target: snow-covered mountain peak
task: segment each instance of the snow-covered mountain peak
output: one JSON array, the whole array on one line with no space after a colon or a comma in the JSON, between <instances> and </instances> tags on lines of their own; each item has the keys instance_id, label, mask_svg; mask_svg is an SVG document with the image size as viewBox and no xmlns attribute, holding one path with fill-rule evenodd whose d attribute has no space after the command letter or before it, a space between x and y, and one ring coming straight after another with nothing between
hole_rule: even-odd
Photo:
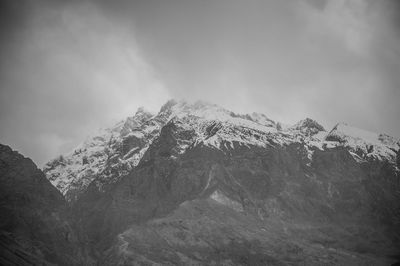
<instances>
[{"instance_id":1,"label":"snow-covered mountain peak","mask_svg":"<svg viewBox=\"0 0 400 266\"><path fill-rule=\"evenodd\" d=\"M397 152L399 151L400 147L399 143L392 137L385 134L381 134L354 127L349 125L345 123L338 123L328 134L325 139L326 141L339 143L344 146L349 148L356 155L364 159L371 158L375 158L381 160L387 160L395 163L397 156Z\"/></svg>"},{"instance_id":2,"label":"snow-covered mountain peak","mask_svg":"<svg viewBox=\"0 0 400 266\"><path fill-rule=\"evenodd\" d=\"M310 118L306 118L306 119L301 120L294 125L289 128L293 130L298 130L307 135L314 135L321 131L325 131L324 127L321 125L316 121Z\"/></svg>"},{"instance_id":3,"label":"snow-covered mountain peak","mask_svg":"<svg viewBox=\"0 0 400 266\"><path fill-rule=\"evenodd\" d=\"M135 117L138 117L148 119L155 115L154 114L146 109L146 108L142 106L138 108L135 114Z\"/></svg>"},{"instance_id":4,"label":"snow-covered mountain peak","mask_svg":"<svg viewBox=\"0 0 400 266\"><path fill-rule=\"evenodd\" d=\"M221 151L228 154L237 147L243 146L264 148L272 144L277 145L288 145L292 143L298 143L306 147L310 161L315 148L322 150L340 146L346 147L356 159L360 161L372 158L396 162L397 154L400 147L398 141L392 137L382 134L378 134L355 128L342 123L335 126L329 133L315 120L308 118L300 121L292 126L284 127L260 113L242 114L237 114L222 107L202 101L193 102L171 100L162 106L158 114L154 115L143 108L139 108L135 114L109 128L103 130L89 138L70 153L60 157L48 163L43 169L50 181L69 199L73 199L80 193L86 189L89 184L95 181L99 188L114 182L137 166L154 141L158 139L163 129L171 128L171 135L176 157L184 153L188 147L193 147L197 145L205 145Z\"/></svg>"},{"instance_id":5,"label":"snow-covered mountain peak","mask_svg":"<svg viewBox=\"0 0 400 266\"><path fill-rule=\"evenodd\" d=\"M157 116L165 121L168 121L175 117L179 119L186 117L195 117L199 119L211 121L217 121L227 123L234 125L243 126L252 128L257 127L276 127L277 123L263 114L254 112L250 114L237 114L218 105L202 101L197 101L193 103L184 101L169 100L162 108Z\"/></svg>"},{"instance_id":6,"label":"snow-covered mountain peak","mask_svg":"<svg viewBox=\"0 0 400 266\"><path fill-rule=\"evenodd\" d=\"M374 132L372 132L354 127L342 122L335 125L333 129L329 132L327 139L335 140L341 142L345 142L349 140L350 139L357 140L361 140L369 144L375 144L379 145L383 143L379 140L379 134Z\"/></svg>"},{"instance_id":7,"label":"snow-covered mountain peak","mask_svg":"<svg viewBox=\"0 0 400 266\"><path fill-rule=\"evenodd\" d=\"M158 116L162 116L169 120L174 117L182 118L186 116L195 116L200 118L204 118L210 120L225 120L229 117L231 112L217 105L208 103L203 101L197 101L193 103L183 100L178 101L174 100L170 100L165 104L164 104L159 113Z\"/></svg>"},{"instance_id":8,"label":"snow-covered mountain peak","mask_svg":"<svg viewBox=\"0 0 400 266\"><path fill-rule=\"evenodd\" d=\"M252 113L248 115L250 119L250 120L254 121L262 125L273 127L276 127L277 123L269 118L264 114L255 112Z\"/></svg>"},{"instance_id":9,"label":"snow-covered mountain peak","mask_svg":"<svg viewBox=\"0 0 400 266\"><path fill-rule=\"evenodd\" d=\"M384 144L390 146L395 146L397 145L400 149L400 138L397 139L393 137L383 133L380 133L378 137L379 141Z\"/></svg>"},{"instance_id":10,"label":"snow-covered mountain peak","mask_svg":"<svg viewBox=\"0 0 400 266\"><path fill-rule=\"evenodd\" d=\"M177 104L178 102L178 101L174 99L171 99L169 100L163 105L162 106L160 109L159 114L162 113L170 112L171 108Z\"/></svg>"},{"instance_id":11,"label":"snow-covered mountain peak","mask_svg":"<svg viewBox=\"0 0 400 266\"><path fill-rule=\"evenodd\" d=\"M127 118L123 123L123 125L119 131L119 133L123 136L124 136L133 132L138 131L142 128L143 125L153 117L154 117L154 114L146 110L142 107L140 107L137 111L134 116L130 117Z\"/></svg>"},{"instance_id":12,"label":"snow-covered mountain peak","mask_svg":"<svg viewBox=\"0 0 400 266\"><path fill-rule=\"evenodd\" d=\"M111 127L99 130L97 133L89 137L72 151L51 161L45 165L43 170L48 178L66 197L69 201L75 199L77 194L81 193L94 180L100 180L104 184L115 182L121 176L128 173L131 169L137 165L153 139L158 135L159 131L163 124L153 119L154 115L143 108L139 108L134 116L129 117L117 123Z\"/></svg>"}]
</instances>

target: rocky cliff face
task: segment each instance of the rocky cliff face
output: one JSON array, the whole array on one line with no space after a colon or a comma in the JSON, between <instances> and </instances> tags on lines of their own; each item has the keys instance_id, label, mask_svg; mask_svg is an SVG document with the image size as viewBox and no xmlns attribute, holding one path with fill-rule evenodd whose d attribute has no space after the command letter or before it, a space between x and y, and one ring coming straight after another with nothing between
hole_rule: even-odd
<instances>
[{"instance_id":1,"label":"rocky cliff face","mask_svg":"<svg viewBox=\"0 0 400 266\"><path fill-rule=\"evenodd\" d=\"M203 103L192 104L170 101L158 113L145 122L158 121L160 127L137 164L128 175L123 175L107 189L100 191L95 181L77 198L74 210L95 245L94 250L103 250L98 259L105 265L298 265L390 265L399 254L400 226L400 195L398 157L399 145L393 138L356 129L340 123L328 133L314 120L306 119L287 129L278 128L278 124L262 116L238 115L216 106Z\"/></svg>"},{"instance_id":2,"label":"rocky cliff face","mask_svg":"<svg viewBox=\"0 0 400 266\"><path fill-rule=\"evenodd\" d=\"M69 220L66 211L66 203L62 195L46 178L30 159L24 157L7 146L0 145L0 212L1 216L0 227L0 243L1 247L0 260L0 265L83 265L89 261L85 253L85 249L74 229L74 223Z\"/></svg>"}]
</instances>

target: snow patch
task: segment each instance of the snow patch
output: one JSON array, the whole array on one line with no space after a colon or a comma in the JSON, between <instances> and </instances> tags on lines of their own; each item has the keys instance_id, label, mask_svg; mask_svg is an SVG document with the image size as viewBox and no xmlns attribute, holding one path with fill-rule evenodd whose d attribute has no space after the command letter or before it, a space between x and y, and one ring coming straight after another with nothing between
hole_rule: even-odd
<instances>
[{"instance_id":1,"label":"snow patch","mask_svg":"<svg viewBox=\"0 0 400 266\"><path fill-rule=\"evenodd\" d=\"M221 192L219 190L215 190L210 196L210 198L219 203L235 210L241 212L243 211L243 206L239 203L238 202L231 199L226 196Z\"/></svg>"}]
</instances>

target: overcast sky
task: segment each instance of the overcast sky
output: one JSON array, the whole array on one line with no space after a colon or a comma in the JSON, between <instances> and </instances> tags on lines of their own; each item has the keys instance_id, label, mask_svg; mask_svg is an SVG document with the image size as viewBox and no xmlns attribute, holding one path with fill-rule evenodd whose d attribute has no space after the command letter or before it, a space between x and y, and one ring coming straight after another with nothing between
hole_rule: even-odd
<instances>
[{"instance_id":1,"label":"overcast sky","mask_svg":"<svg viewBox=\"0 0 400 266\"><path fill-rule=\"evenodd\" d=\"M219 104L236 112L262 112L274 120L289 123L308 117L314 118L329 127L340 121L372 131L383 132L400 138L400 0L274 0L214 0L192 1L159 0L127 1L118 0L88 1L2 0L0 10L0 142L9 145L30 157L40 166L45 162L61 153L68 151L84 140L86 136L101 127L105 127L134 113L140 105L155 111L170 98L200 99Z\"/></svg>"}]
</instances>

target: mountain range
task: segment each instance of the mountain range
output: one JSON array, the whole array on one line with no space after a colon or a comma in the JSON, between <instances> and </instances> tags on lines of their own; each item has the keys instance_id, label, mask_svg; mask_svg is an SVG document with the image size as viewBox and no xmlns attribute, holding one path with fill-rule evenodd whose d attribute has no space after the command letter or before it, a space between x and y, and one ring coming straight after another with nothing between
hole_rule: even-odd
<instances>
[{"instance_id":1,"label":"mountain range","mask_svg":"<svg viewBox=\"0 0 400 266\"><path fill-rule=\"evenodd\" d=\"M89 265L391 265L400 259L400 141L385 134L369 132L341 122L328 131L315 120L307 118L293 125L287 125L274 121L261 113L237 114L216 105L199 101L194 103L170 100L155 115L139 107L136 114L92 136L70 152L59 156L47 163L41 171L28 159L2 145L0 152L1 210L2 218L0 243L10 250L0 254L2 264L26 265L17 263L22 260L28 264Z\"/></svg>"}]
</instances>

